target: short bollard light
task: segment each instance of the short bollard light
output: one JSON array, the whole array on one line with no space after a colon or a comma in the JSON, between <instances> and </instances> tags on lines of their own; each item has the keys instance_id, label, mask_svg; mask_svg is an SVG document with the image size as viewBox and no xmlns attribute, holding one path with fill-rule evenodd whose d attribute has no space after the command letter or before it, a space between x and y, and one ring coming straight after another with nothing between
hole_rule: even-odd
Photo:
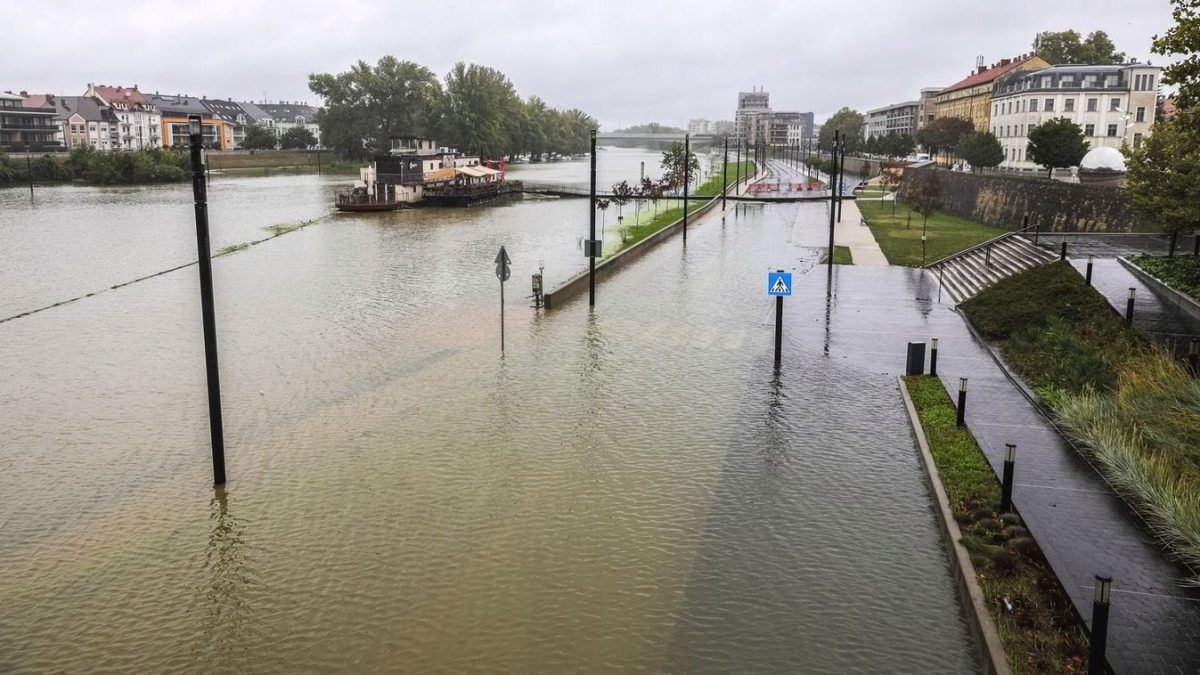
<instances>
[{"instance_id":1,"label":"short bollard light","mask_svg":"<svg viewBox=\"0 0 1200 675\"><path fill-rule=\"evenodd\" d=\"M1061 243L1061 247L1060 260L1066 260L1067 256L1067 243L1065 239Z\"/></svg>"},{"instance_id":2,"label":"short bollard light","mask_svg":"<svg viewBox=\"0 0 1200 675\"><path fill-rule=\"evenodd\" d=\"M1006 448L1003 469L1002 492L999 510L1003 513L1011 510L1016 448L1015 444L1006 444Z\"/></svg>"},{"instance_id":3,"label":"short bollard light","mask_svg":"<svg viewBox=\"0 0 1200 675\"><path fill-rule=\"evenodd\" d=\"M1089 675L1103 675L1104 669L1107 631L1112 581L1111 577L1102 575L1095 575L1095 587L1092 617L1091 640L1088 669Z\"/></svg>"},{"instance_id":4,"label":"short bollard light","mask_svg":"<svg viewBox=\"0 0 1200 675\"><path fill-rule=\"evenodd\" d=\"M937 373L938 338L931 338L930 365L930 375L936 377ZM1195 344L1195 339L1192 343Z\"/></svg>"},{"instance_id":5,"label":"short bollard light","mask_svg":"<svg viewBox=\"0 0 1200 675\"><path fill-rule=\"evenodd\" d=\"M1086 285L1091 286L1092 281L1093 263L1093 255L1089 254L1087 257L1085 280Z\"/></svg>"},{"instance_id":6,"label":"short bollard light","mask_svg":"<svg viewBox=\"0 0 1200 675\"><path fill-rule=\"evenodd\" d=\"M1127 327L1132 325L1136 292L1135 287L1131 287L1127 290L1129 291L1125 320Z\"/></svg>"},{"instance_id":7,"label":"short bollard light","mask_svg":"<svg viewBox=\"0 0 1200 675\"><path fill-rule=\"evenodd\" d=\"M965 426L965 414L968 378L959 378L959 384L957 418L956 423L959 428Z\"/></svg>"},{"instance_id":8,"label":"short bollard light","mask_svg":"<svg viewBox=\"0 0 1200 675\"><path fill-rule=\"evenodd\" d=\"M1200 375L1200 339L1194 337L1190 340L1188 352L1188 363L1193 376Z\"/></svg>"}]
</instances>

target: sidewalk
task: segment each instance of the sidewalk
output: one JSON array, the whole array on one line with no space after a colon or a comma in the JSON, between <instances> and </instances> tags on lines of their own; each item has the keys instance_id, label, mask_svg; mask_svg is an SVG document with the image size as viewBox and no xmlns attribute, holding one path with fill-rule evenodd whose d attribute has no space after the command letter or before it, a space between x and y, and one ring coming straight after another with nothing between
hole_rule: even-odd
<instances>
[{"instance_id":1,"label":"sidewalk","mask_svg":"<svg viewBox=\"0 0 1200 675\"><path fill-rule=\"evenodd\" d=\"M1175 309L1163 303L1149 287L1114 258L1096 258L1093 265L1093 287L1107 298L1109 302L1120 315L1125 316L1129 288L1135 288L1134 326L1155 341L1170 345L1180 354L1185 354L1191 337L1200 335L1200 327ZM1069 258L1069 262L1083 275L1086 268L1086 259Z\"/></svg>"},{"instance_id":2,"label":"sidewalk","mask_svg":"<svg viewBox=\"0 0 1200 675\"><path fill-rule=\"evenodd\" d=\"M938 374L954 398L960 376L969 378L966 420L998 476L1006 442L1018 446L1014 502L1083 619L1090 623L1094 573L1108 573L1114 578L1107 655L1110 663L1118 673L1193 673L1200 662L1200 590L1179 585L1187 571L1168 562L1124 503L1119 501L1093 468L1068 446L975 339L958 313L936 301L936 283L914 268L855 266L833 266L832 289L827 289L827 271L818 268L798 280L791 311L786 315L785 337L793 354L799 351L806 360L824 358L863 371L864 376L895 376L903 371L906 341L940 338Z\"/></svg>"},{"instance_id":3,"label":"sidewalk","mask_svg":"<svg viewBox=\"0 0 1200 675\"><path fill-rule=\"evenodd\" d=\"M888 260L877 243L869 227L862 223L862 215L853 199L845 199L842 203L842 222L834 229L835 245L846 246L850 248L854 265L883 266L889 265Z\"/></svg>"}]
</instances>

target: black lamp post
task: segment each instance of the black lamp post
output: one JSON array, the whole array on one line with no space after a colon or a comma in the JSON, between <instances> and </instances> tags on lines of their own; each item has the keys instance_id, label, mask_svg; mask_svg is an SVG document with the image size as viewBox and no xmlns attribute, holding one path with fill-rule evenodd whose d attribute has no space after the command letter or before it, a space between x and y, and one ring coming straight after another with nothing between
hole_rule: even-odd
<instances>
[{"instance_id":1,"label":"black lamp post","mask_svg":"<svg viewBox=\"0 0 1200 675\"><path fill-rule=\"evenodd\" d=\"M1015 463L1016 447L1014 444L1006 444L1005 456L1003 466L1002 494L999 508L1001 512L1008 512L1011 508Z\"/></svg>"},{"instance_id":2,"label":"black lamp post","mask_svg":"<svg viewBox=\"0 0 1200 675\"><path fill-rule=\"evenodd\" d=\"M198 255L206 368L214 483L221 486L226 482L222 417L216 335L212 272L203 145L201 115L189 115L189 133Z\"/></svg>"},{"instance_id":3,"label":"black lamp post","mask_svg":"<svg viewBox=\"0 0 1200 675\"><path fill-rule=\"evenodd\" d=\"M1093 262L1093 255L1088 253L1086 265L1085 280L1086 285L1091 286L1092 282Z\"/></svg>"},{"instance_id":4,"label":"black lamp post","mask_svg":"<svg viewBox=\"0 0 1200 675\"><path fill-rule=\"evenodd\" d=\"M965 424L965 415L968 378L959 378L959 384L958 401L956 425L962 428Z\"/></svg>"},{"instance_id":5,"label":"black lamp post","mask_svg":"<svg viewBox=\"0 0 1200 675\"><path fill-rule=\"evenodd\" d=\"M1132 322L1133 318L1136 290L1133 286L1128 288L1129 293L1127 303L1125 322L1127 326L1132 326Z\"/></svg>"},{"instance_id":6,"label":"black lamp post","mask_svg":"<svg viewBox=\"0 0 1200 675\"><path fill-rule=\"evenodd\" d=\"M1103 675L1104 671L1107 631L1112 581L1111 577L1100 575L1095 575L1095 586L1092 617L1091 640L1088 669L1089 675Z\"/></svg>"},{"instance_id":7,"label":"black lamp post","mask_svg":"<svg viewBox=\"0 0 1200 675\"><path fill-rule=\"evenodd\" d=\"M930 367L930 375L936 377L937 373L938 338L931 338Z\"/></svg>"}]
</instances>

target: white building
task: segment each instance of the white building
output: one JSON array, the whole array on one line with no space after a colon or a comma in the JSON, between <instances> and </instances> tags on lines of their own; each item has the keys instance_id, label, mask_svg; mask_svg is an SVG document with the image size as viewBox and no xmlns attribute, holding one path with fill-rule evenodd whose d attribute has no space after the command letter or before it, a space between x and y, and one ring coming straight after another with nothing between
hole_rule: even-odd
<instances>
[{"instance_id":1,"label":"white building","mask_svg":"<svg viewBox=\"0 0 1200 675\"><path fill-rule=\"evenodd\" d=\"M868 139L892 134L913 136L917 129L919 102L914 100L881 107L867 112L864 127L864 138Z\"/></svg>"},{"instance_id":2,"label":"white building","mask_svg":"<svg viewBox=\"0 0 1200 675\"><path fill-rule=\"evenodd\" d=\"M1046 120L1063 117L1081 126L1090 148L1104 147L1119 148L1124 142L1136 147L1149 132L1154 121L1157 87L1161 68L1144 64L1100 66L1082 65L1058 65L1034 71L1018 71L997 79L992 98L991 131L1000 141L1006 156L1000 167L1024 170L1041 170L1040 166L1027 159L1028 131Z\"/></svg>"},{"instance_id":3,"label":"white building","mask_svg":"<svg viewBox=\"0 0 1200 675\"><path fill-rule=\"evenodd\" d=\"M111 108L118 118L120 126L120 149L136 149L162 147L161 130L161 113L153 103L139 91L136 84L131 88L89 84L85 96L94 99Z\"/></svg>"}]
</instances>

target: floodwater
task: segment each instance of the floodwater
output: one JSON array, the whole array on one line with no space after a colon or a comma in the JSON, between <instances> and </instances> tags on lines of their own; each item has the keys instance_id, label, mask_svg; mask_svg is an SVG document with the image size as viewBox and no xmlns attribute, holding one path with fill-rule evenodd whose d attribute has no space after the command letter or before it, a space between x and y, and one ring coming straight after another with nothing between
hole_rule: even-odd
<instances>
[{"instance_id":1,"label":"floodwater","mask_svg":"<svg viewBox=\"0 0 1200 675\"><path fill-rule=\"evenodd\" d=\"M577 301L546 315L528 306L529 277L544 260L549 287L583 267L584 200L528 200L478 208L335 216L213 262L230 482L214 493L211 478L196 270L188 267L0 324L0 494L0 671L409 672L969 672L973 652L893 378L846 367L789 342L782 372L773 374L764 270L780 267L808 270L820 251L791 244L793 228L823 227L822 204L741 208L692 229L686 251L675 237L599 287L596 311ZM0 190L0 315L8 316L183 264L195 256L190 201L186 187L132 189L43 188L30 207L27 191ZM338 180L292 176L212 180L214 247L259 238L262 225L324 216ZM512 256L504 358L500 357L499 290L491 262L502 243ZM634 177L649 153L602 154Z\"/></svg>"}]
</instances>

